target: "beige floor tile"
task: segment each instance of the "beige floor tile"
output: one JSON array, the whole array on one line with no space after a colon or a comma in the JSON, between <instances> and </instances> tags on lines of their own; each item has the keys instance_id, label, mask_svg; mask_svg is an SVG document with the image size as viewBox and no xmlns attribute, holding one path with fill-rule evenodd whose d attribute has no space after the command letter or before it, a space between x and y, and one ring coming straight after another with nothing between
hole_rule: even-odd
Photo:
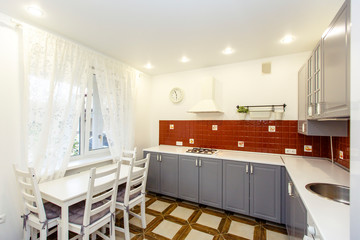
<instances>
[{"instance_id":1,"label":"beige floor tile","mask_svg":"<svg viewBox=\"0 0 360 240\"><path fill-rule=\"evenodd\" d=\"M235 235L252 240L253 239L254 231L254 226L243 223L232 221L229 229L228 233Z\"/></svg>"},{"instance_id":2,"label":"beige floor tile","mask_svg":"<svg viewBox=\"0 0 360 240\"><path fill-rule=\"evenodd\" d=\"M200 231L193 229L192 229L186 237L185 240L212 240L214 236L210 235L211 234L204 233Z\"/></svg>"},{"instance_id":3,"label":"beige floor tile","mask_svg":"<svg viewBox=\"0 0 360 240\"><path fill-rule=\"evenodd\" d=\"M222 218L220 217L205 213L202 213L200 217L197 221L196 223L206 226L216 229L217 229L220 223Z\"/></svg>"},{"instance_id":4,"label":"beige floor tile","mask_svg":"<svg viewBox=\"0 0 360 240\"><path fill-rule=\"evenodd\" d=\"M165 220L161 222L152 232L162 236L166 237L170 239L172 239L175 235L180 229L182 226L178 224Z\"/></svg>"},{"instance_id":5,"label":"beige floor tile","mask_svg":"<svg viewBox=\"0 0 360 240\"><path fill-rule=\"evenodd\" d=\"M176 208L176 209L171 212L170 215L186 220L193 214L194 210L186 208L179 206L177 207Z\"/></svg>"},{"instance_id":6,"label":"beige floor tile","mask_svg":"<svg viewBox=\"0 0 360 240\"><path fill-rule=\"evenodd\" d=\"M266 235L267 235L266 239L269 240L288 240L288 236L283 234L267 230L266 231Z\"/></svg>"},{"instance_id":7,"label":"beige floor tile","mask_svg":"<svg viewBox=\"0 0 360 240\"><path fill-rule=\"evenodd\" d=\"M158 201L156 201L149 206L148 207L148 208L156 211L161 212L167 208L170 204L169 203L157 200Z\"/></svg>"},{"instance_id":8,"label":"beige floor tile","mask_svg":"<svg viewBox=\"0 0 360 240\"><path fill-rule=\"evenodd\" d=\"M130 224L137 226L141 228L142 226L141 221L142 220L136 217L132 217L134 218L131 218L129 222L130 222ZM148 224L156 217L148 214L145 214L146 216L146 223Z\"/></svg>"},{"instance_id":9,"label":"beige floor tile","mask_svg":"<svg viewBox=\"0 0 360 240\"><path fill-rule=\"evenodd\" d=\"M149 197L145 197L145 202L147 202L150 198Z\"/></svg>"},{"instance_id":10,"label":"beige floor tile","mask_svg":"<svg viewBox=\"0 0 360 240\"><path fill-rule=\"evenodd\" d=\"M125 236L124 233L123 233L119 231L115 231L116 235L115 233L116 236L116 240L125 240ZM136 235L130 232L130 239Z\"/></svg>"}]
</instances>

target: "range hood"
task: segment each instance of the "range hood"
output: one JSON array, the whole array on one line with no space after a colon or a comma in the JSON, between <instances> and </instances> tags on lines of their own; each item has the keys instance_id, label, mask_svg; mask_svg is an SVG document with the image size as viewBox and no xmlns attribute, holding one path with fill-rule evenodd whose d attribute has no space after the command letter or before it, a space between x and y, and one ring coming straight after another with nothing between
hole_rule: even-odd
<instances>
[{"instance_id":1,"label":"range hood","mask_svg":"<svg viewBox=\"0 0 360 240\"><path fill-rule=\"evenodd\" d=\"M222 113L222 112L218 107L214 100L214 78L210 78L203 81L201 86L202 94L202 99L190 109L189 108L188 112L193 113Z\"/></svg>"}]
</instances>

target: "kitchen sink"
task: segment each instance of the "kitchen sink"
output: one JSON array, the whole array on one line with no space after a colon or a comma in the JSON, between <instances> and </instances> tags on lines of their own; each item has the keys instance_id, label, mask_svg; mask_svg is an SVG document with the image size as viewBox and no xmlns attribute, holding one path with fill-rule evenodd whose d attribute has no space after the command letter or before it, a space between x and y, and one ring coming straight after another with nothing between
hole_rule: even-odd
<instances>
[{"instance_id":1,"label":"kitchen sink","mask_svg":"<svg viewBox=\"0 0 360 240\"><path fill-rule=\"evenodd\" d=\"M334 201L340 202L348 205L350 204L349 197L349 187L344 186L340 185L324 183L311 183L306 185L306 189L322 197L324 197Z\"/></svg>"}]
</instances>

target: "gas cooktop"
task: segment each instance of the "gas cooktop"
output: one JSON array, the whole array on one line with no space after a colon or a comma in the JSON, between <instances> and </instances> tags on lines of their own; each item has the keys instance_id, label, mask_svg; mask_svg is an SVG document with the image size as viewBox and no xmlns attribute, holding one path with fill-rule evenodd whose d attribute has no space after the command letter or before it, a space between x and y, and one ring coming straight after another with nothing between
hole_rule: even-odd
<instances>
[{"instance_id":1,"label":"gas cooktop","mask_svg":"<svg viewBox=\"0 0 360 240\"><path fill-rule=\"evenodd\" d=\"M192 148L190 149L189 149L185 152L190 153L195 153L208 155L212 155L217 153L218 151L217 149L201 148Z\"/></svg>"}]
</instances>

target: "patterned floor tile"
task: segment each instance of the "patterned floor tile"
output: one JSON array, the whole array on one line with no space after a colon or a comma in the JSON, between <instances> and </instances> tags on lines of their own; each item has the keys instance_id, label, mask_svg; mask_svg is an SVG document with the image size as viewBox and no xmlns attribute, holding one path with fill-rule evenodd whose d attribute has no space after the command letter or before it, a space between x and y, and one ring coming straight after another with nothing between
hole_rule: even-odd
<instances>
[{"instance_id":1,"label":"patterned floor tile","mask_svg":"<svg viewBox=\"0 0 360 240\"><path fill-rule=\"evenodd\" d=\"M165 220L161 222L152 232L161 236L165 237L169 239L172 239L181 228L182 226L178 224L171 222L167 220Z\"/></svg>"},{"instance_id":2,"label":"patterned floor tile","mask_svg":"<svg viewBox=\"0 0 360 240\"><path fill-rule=\"evenodd\" d=\"M221 217L215 216L207 213L203 213L199 216L201 217L195 222L197 223L214 229L218 229L220 223L222 219Z\"/></svg>"},{"instance_id":3,"label":"patterned floor tile","mask_svg":"<svg viewBox=\"0 0 360 240\"><path fill-rule=\"evenodd\" d=\"M151 209L159 212L163 212L169 205L170 207L170 203L162 201L156 200L158 201L156 201L146 208Z\"/></svg>"},{"instance_id":4,"label":"patterned floor tile","mask_svg":"<svg viewBox=\"0 0 360 240\"><path fill-rule=\"evenodd\" d=\"M186 208L181 206L177 206L170 214L171 215L177 217L181 219L188 220L190 216L194 213L194 210L192 209Z\"/></svg>"},{"instance_id":5,"label":"patterned floor tile","mask_svg":"<svg viewBox=\"0 0 360 240\"><path fill-rule=\"evenodd\" d=\"M239 222L235 221L232 221L229 228L228 233L248 239L253 240L254 232L255 229L254 226Z\"/></svg>"},{"instance_id":6,"label":"patterned floor tile","mask_svg":"<svg viewBox=\"0 0 360 240\"><path fill-rule=\"evenodd\" d=\"M193 228L185 238L185 240L211 240L215 237L214 236L197 230L194 229Z\"/></svg>"},{"instance_id":7,"label":"patterned floor tile","mask_svg":"<svg viewBox=\"0 0 360 240\"><path fill-rule=\"evenodd\" d=\"M288 240L288 236L284 234L272 231L267 230L266 233L266 239L269 240Z\"/></svg>"}]
</instances>

